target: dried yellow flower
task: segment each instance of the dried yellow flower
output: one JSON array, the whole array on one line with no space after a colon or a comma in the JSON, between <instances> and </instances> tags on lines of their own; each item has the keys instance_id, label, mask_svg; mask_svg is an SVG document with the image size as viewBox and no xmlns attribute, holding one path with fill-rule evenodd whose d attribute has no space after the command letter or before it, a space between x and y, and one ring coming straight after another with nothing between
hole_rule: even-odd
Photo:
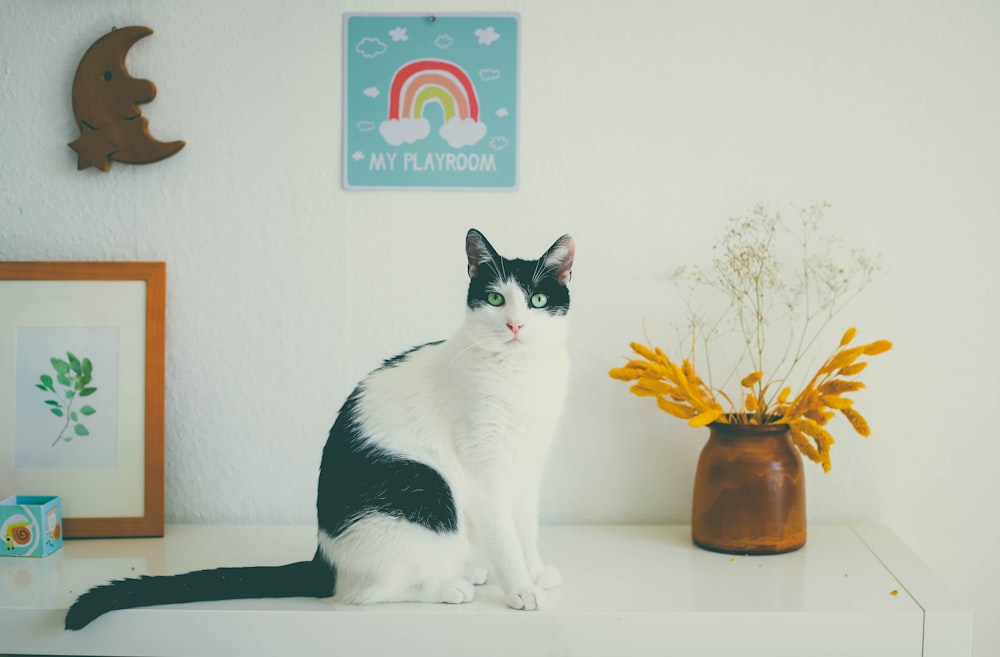
<instances>
[{"instance_id":1,"label":"dried yellow flower","mask_svg":"<svg viewBox=\"0 0 1000 657\"><path fill-rule=\"evenodd\" d=\"M812 421L821 426L825 426L836 414L819 407L812 407L800 416L804 418Z\"/></svg>"},{"instance_id":2,"label":"dried yellow flower","mask_svg":"<svg viewBox=\"0 0 1000 657\"><path fill-rule=\"evenodd\" d=\"M636 380L642 376L642 371L636 368L625 366L627 367L615 368L609 371L609 375L613 378L618 380L629 381Z\"/></svg>"},{"instance_id":3,"label":"dried yellow flower","mask_svg":"<svg viewBox=\"0 0 1000 657\"><path fill-rule=\"evenodd\" d=\"M641 377L638 382L629 389L637 396L651 396L658 397L664 395L671 395L675 391L674 387L655 379L647 377Z\"/></svg>"},{"instance_id":4,"label":"dried yellow flower","mask_svg":"<svg viewBox=\"0 0 1000 657\"><path fill-rule=\"evenodd\" d=\"M818 462L823 466L824 470L828 472L830 468L829 452L834 440L832 436L820 425L807 418L803 418L793 422L790 426L794 427L803 434L811 438L815 441L817 454L819 458Z\"/></svg>"},{"instance_id":5,"label":"dried yellow flower","mask_svg":"<svg viewBox=\"0 0 1000 657\"><path fill-rule=\"evenodd\" d=\"M831 379L818 386L817 390L823 394L829 394L838 395L847 392L853 392L865 388L865 383L858 381L849 381L841 379Z\"/></svg>"},{"instance_id":6,"label":"dried yellow flower","mask_svg":"<svg viewBox=\"0 0 1000 657\"><path fill-rule=\"evenodd\" d=\"M719 419L723 415L723 411L720 407L716 409L708 410L690 419L688 423L692 428L696 428L706 426Z\"/></svg>"},{"instance_id":7,"label":"dried yellow flower","mask_svg":"<svg viewBox=\"0 0 1000 657\"><path fill-rule=\"evenodd\" d=\"M828 472L830 468L830 451L835 439L825 427L838 412L846 418L856 432L863 436L870 436L870 428L864 417L853 408L853 400L845 395L865 388L864 382L840 378L860 373L868 363L857 359L863 355L876 355L892 349L891 341L881 340L857 347L847 347L857 334L853 327L845 333L838 348L794 399L790 387L783 387L774 400L769 400L768 391L777 381L770 381L756 393L750 392L739 397L739 406L723 391L707 385L698 375L691 361L683 360L680 365L672 360L660 348L631 343L632 350L639 358L630 360L622 367L610 369L609 376L618 380L634 382L630 389L636 396L656 398L659 409L673 416L686 420L691 427L702 427L714 422L733 423L782 423L788 425L794 443L802 454L821 465ZM742 389L752 389L764 381L763 371L754 371L739 381ZM727 414L718 399L729 404L731 409Z\"/></svg>"},{"instance_id":8,"label":"dried yellow flower","mask_svg":"<svg viewBox=\"0 0 1000 657\"><path fill-rule=\"evenodd\" d=\"M837 410L841 410L849 408L853 405L853 401L851 399L833 395L822 395L820 399L827 407Z\"/></svg>"},{"instance_id":9,"label":"dried yellow flower","mask_svg":"<svg viewBox=\"0 0 1000 657\"><path fill-rule=\"evenodd\" d=\"M865 369L867 365L867 361L862 361L840 368L837 372L837 376L853 376L859 373Z\"/></svg>"},{"instance_id":10,"label":"dried yellow flower","mask_svg":"<svg viewBox=\"0 0 1000 657\"><path fill-rule=\"evenodd\" d=\"M887 340L880 340L864 346L864 354L870 356L881 354L892 349L892 343Z\"/></svg>"},{"instance_id":11,"label":"dried yellow flower","mask_svg":"<svg viewBox=\"0 0 1000 657\"><path fill-rule=\"evenodd\" d=\"M821 368L820 372L826 374L853 364L856 359L864 353L866 347L857 347L849 349L844 349L838 352Z\"/></svg>"},{"instance_id":12,"label":"dried yellow flower","mask_svg":"<svg viewBox=\"0 0 1000 657\"><path fill-rule=\"evenodd\" d=\"M793 442L804 456L817 463L823 463L817 449L803 433L793 423L789 427Z\"/></svg>"},{"instance_id":13,"label":"dried yellow flower","mask_svg":"<svg viewBox=\"0 0 1000 657\"><path fill-rule=\"evenodd\" d=\"M659 362L656 353L640 343L633 342L629 344L633 351L647 360L654 363Z\"/></svg>"},{"instance_id":14,"label":"dried yellow flower","mask_svg":"<svg viewBox=\"0 0 1000 657\"><path fill-rule=\"evenodd\" d=\"M852 408L847 408L839 410L848 420L857 433L864 437L870 436L870 429L868 423L862 415Z\"/></svg>"},{"instance_id":15,"label":"dried yellow flower","mask_svg":"<svg viewBox=\"0 0 1000 657\"><path fill-rule=\"evenodd\" d=\"M657 406L669 414L682 419L689 419L695 416L697 413L691 406L671 401L661 397L657 399Z\"/></svg>"}]
</instances>

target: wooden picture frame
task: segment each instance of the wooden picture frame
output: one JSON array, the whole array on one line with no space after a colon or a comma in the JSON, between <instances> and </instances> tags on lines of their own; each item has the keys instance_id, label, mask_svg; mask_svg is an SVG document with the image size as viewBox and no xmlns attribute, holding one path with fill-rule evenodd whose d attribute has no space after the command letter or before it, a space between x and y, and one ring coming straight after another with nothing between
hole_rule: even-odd
<instances>
[{"instance_id":1,"label":"wooden picture frame","mask_svg":"<svg viewBox=\"0 0 1000 657\"><path fill-rule=\"evenodd\" d=\"M40 494L61 496L63 504L64 534L66 538L163 536L164 519L164 401L166 264L162 262L0 262L0 496ZM90 360L87 350L100 356Z\"/></svg>"}]
</instances>

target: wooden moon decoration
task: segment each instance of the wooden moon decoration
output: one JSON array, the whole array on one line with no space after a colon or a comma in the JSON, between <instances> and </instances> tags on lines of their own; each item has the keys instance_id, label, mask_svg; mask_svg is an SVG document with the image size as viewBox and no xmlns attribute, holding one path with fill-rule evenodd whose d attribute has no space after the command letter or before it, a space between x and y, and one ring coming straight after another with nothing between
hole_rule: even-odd
<instances>
[{"instance_id":1,"label":"wooden moon decoration","mask_svg":"<svg viewBox=\"0 0 1000 657\"><path fill-rule=\"evenodd\" d=\"M132 26L113 30L96 41L83 56L76 71L72 89L72 106L80 137L68 145L78 153L78 170L94 167L107 172L112 161L134 164L152 163L174 155L185 145L185 141L159 142L151 136L148 129L148 120L141 116L139 105L152 101L156 94L155 85L151 81L131 77L125 67L125 58L130 48L139 40L153 33L152 29L142 26Z\"/></svg>"}]
</instances>

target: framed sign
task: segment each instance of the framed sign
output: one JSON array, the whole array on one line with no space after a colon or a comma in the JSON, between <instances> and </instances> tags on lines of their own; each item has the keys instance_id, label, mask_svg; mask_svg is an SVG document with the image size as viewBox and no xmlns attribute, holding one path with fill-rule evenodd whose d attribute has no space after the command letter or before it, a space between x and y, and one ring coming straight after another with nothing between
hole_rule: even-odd
<instances>
[{"instance_id":1,"label":"framed sign","mask_svg":"<svg viewBox=\"0 0 1000 657\"><path fill-rule=\"evenodd\" d=\"M165 263L143 262L0 262L0 495L59 495L62 499L65 537L162 536L164 519L163 482Z\"/></svg>"},{"instance_id":2,"label":"framed sign","mask_svg":"<svg viewBox=\"0 0 1000 657\"><path fill-rule=\"evenodd\" d=\"M515 14L444 15L346 14L344 20L344 185L346 189L411 188L516 190L518 167L518 91L519 17Z\"/></svg>"}]
</instances>

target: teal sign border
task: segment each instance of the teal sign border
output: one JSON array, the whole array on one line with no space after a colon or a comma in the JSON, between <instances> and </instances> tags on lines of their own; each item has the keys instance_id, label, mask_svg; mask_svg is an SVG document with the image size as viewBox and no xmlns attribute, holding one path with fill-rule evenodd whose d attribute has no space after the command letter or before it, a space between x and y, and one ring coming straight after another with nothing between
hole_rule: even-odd
<instances>
[{"instance_id":1,"label":"teal sign border","mask_svg":"<svg viewBox=\"0 0 1000 657\"><path fill-rule=\"evenodd\" d=\"M343 184L346 189L409 189L413 188L515 190L518 184L519 60L519 14L448 14L431 16L410 14L344 14L344 85Z\"/></svg>"}]
</instances>

